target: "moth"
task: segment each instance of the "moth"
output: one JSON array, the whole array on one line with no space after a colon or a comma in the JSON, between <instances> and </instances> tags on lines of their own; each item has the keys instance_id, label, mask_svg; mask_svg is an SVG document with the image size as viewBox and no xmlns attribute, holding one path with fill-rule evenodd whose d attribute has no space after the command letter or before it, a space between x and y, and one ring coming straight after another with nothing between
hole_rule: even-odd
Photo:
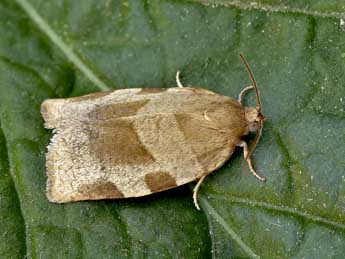
<instances>
[{"instance_id":1,"label":"moth","mask_svg":"<svg viewBox=\"0 0 345 259\"><path fill-rule=\"evenodd\" d=\"M85 200L112 199L144 196L165 190L194 181L198 181L193 192L194 203L198 209L197 194L201 184L208 175L223 165L230 157L238 145L244 149L244 159L248 163L250 171L261 181L266 180L256 172L252 165L251 156L262 134L264 118L261 109L260 94L252 72L247 62L241 53L241 58L248 72L252 85L243 89L237 100L205 89L194 87L183 87L179 79L179 71L176 76L177 88L147 88L123 89L89 94L84 96L64 99L46 99L41 106L41 112L45 122L45 128L54 129L46 157L47 181L47 198L52 202L60 203ZM242 102L244 94L252 89L256 90L256 107L245 107ZM251 132L257 132L251 148L241 138Z\"/></svg>"}]
</instances>

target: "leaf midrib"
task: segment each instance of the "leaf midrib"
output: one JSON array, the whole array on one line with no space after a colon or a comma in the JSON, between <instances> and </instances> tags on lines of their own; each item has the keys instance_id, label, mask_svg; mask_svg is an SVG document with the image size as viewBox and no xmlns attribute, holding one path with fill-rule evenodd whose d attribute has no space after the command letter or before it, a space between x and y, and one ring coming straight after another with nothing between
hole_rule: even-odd
<instances>
[{"instance_id":1,"label":"leaf midrib","mask_svg":"<svg viewBox=\"0 0 345 259\"><path fill-rule=\"evenodd\" d=\"M48 22L43 19L32 5L26 0L16 0L17 4L21 6L24 11L28 16L38 27L51 41L55 45L65 54L66 58L78 68L85 76L87 78L92 82L102 91L106 91L110 89L104 81L100 79L98 75L87 66L79 57L72 48L65 43L53 29L48 23Z\"/></svg>"}]
</instances>

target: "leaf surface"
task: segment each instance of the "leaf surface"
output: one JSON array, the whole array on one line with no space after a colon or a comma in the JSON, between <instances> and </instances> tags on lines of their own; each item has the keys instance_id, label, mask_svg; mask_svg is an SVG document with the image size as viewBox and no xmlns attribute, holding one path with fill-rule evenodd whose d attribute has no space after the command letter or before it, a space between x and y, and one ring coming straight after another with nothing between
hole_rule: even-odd
<instances>
[{"instance_id":1,"label":"leaf surface","mask_svg":"<svg viewBox=\"0 0 345 259\"><path fill-rule=\"evenodd\" d=\"M345 45L343 41L345 33L345 7L342 1L287 1L275 0L253 1L200 0L184 1L108 1L84 1L0 0L0 217L0 258L153 258L343 258L345 253ZM242 164L242 150L238 150L222 168L207 178L201 188L200 195L201 213L193 207L190 188L186 186L140 199L70 203L61 205L49 203L45 196L45 152L51 133L43 128L43 122L39 112L41 102L47 98L68 97L114 88L151 87L173 87L176 70L182 71L182 80L185 85L203 87L234 98L250 82L238 55L244 53L252 67L260 88L266 121L263 137L253 157L256 169L268 179L266 183L259 183ZM245 99L248 104L255 103L252 95Z\"/></svg>"}]
</instances>

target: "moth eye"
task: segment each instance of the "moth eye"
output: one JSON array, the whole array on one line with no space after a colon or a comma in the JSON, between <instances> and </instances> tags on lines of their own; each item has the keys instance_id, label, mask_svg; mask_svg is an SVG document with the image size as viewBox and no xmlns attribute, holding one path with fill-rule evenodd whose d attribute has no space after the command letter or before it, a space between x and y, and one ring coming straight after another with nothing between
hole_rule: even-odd
<instances>
[{"instance_id":1,"label":"moth eye","mask_svg":"<svg viewBox=\"0 0 345 259\"><path fill-rule=\"evenodd\" d=\"M249 131L252 132L256 132L258 130L259 126L258 122L250 122L249 125Z\"/></svg>"}]
</instances>

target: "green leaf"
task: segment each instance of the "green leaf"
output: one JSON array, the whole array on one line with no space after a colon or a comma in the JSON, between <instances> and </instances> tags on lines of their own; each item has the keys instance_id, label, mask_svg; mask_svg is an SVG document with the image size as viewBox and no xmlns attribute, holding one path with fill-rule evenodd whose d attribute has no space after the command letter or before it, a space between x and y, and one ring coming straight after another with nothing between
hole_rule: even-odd
<instances>
[{"instance_id":1,"label":"green leaf","mask_svg":"<svg viewBox=\"0 0 345 259\"><path fill-rule=\"evenodd\" d=\"M133 0L129 1L93 0L78 1L0 0L0 250L0 258L146 258L343 258L345 254L345 64L345 6L341 0L290 1L272 0L255 1L197 0L185 1ZM267 183L259 183L243 165L242 150L238 150L222 168L207 178L201 188L199 197L202 213L193 207L190 188L186 186L140 199L52 204L45 198L45 152L51 133L43 128L43 122L39 112L41 102L47 98L68 97L111 88L154 87L173 87L176 70L181 70L183 84L191 86L201 86L234 98L250 82L237 54L244 53L252 67L260 88L266 120L263 136L253 157L257 170L268 178ZM247 103L255 103L251 96L245 99Z\"/></svg>"}]
</instances>

